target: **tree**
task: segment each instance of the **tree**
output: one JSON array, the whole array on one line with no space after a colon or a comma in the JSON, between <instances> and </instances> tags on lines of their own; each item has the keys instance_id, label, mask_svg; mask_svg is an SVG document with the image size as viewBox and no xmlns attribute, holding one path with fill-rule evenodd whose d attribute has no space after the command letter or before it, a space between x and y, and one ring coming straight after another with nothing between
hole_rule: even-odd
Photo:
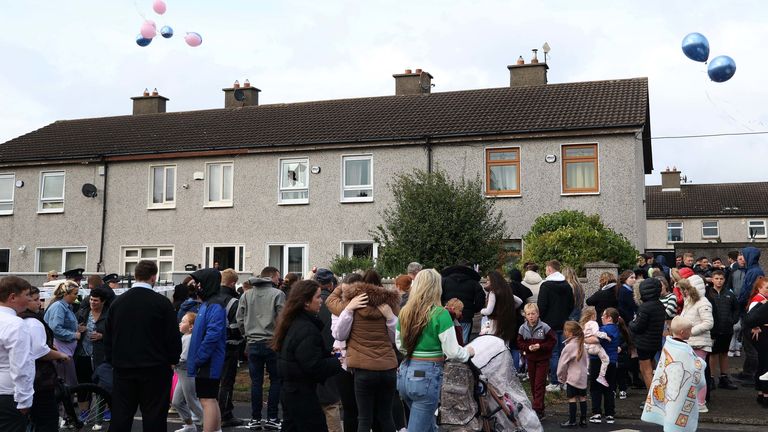
<instances>
[{"instance_id":1,"label":"tree","mask_svg":"<svg viewBox=\"0 0 768 432\"><path fill-rule=\"evenodd\" d=\"M616 263L622 268L633 268L638 252L626 237L605 226L597 214L588 216L579 211L569 210L564 210L556 212L542 215L537 218L530 230L523 238L524 242L524 253L523 262L531 261L541 264L549 260L557 259L561 264L573 267L579 275L584 275L584 264L601 260Z\"/></svg>"},{"instance_id":2,"label":"tree","mask_svg":"<svg viewBox=\"0 0 768 432\"><path fill-rule=\"evenodd\" d=\"M383 222L371 234L380 245L377 268L385 276L393 276L404 272L409 262L418 261L428 268L440 269L463 260L479 265L482 272L498 268L502 241L506 235L506 225L502 218L501 212L494 209L494 201L485 198L482 192L482 182L478 177L473 180L453 180L448 178L445 172L439 170L432 173L418 170L410 174L398 174L389 185L394 197L393 205L383 211Z\"/></svg>"}]
</instances>

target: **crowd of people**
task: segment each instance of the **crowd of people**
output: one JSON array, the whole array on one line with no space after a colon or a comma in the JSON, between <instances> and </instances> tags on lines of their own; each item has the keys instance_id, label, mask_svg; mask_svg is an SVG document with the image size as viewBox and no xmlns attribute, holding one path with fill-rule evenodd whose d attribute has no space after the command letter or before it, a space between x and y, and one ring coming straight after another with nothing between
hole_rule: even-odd
<instances>
[{"instance_id":1,"label":"crowd of people","mask_svg":"<svg viewBox=\"0 0 768 432\"><path fill-rule=\"evenodd\" d=\"M140 261L134 269L135 284L116 297L117 274L88 279L89 296L79 297L82 268L65 273L43 313L39 290L17 276L0 278L0 431L57 431L60 425L55 390L59 379L70 385L110 377L111 408L93 428L98 431L108 421L113 432L130 432L137 409L141 409L144 431L166 431L169 408L176 411L183 424L177 432L217 432L227 426L246 426L253 430L318 431L436 431L445 361L468 362L476 353L471 341L479 335L499 337L511 352L517 377L531 382L531 407L541 420L545 417L545 392L565 392L569 410L562 428L585 427L590 423L615 423L616 400L626 400L630 388L647 392L641 419L692 431L715 389L732 390L744 385L755 385L758 405L768 405L768 281L759 266L759 249L750 247L728 254L728 263L684 253L671 268L662 257L640 256L636 269L600 275L599 290L588 296L575 271L554 260L543 263L544 279L537 263L527 263L507 275L491 270L485 279L467 262L436 271L412 262L390 289L373 268L339 277L326 268L314 268L309 275L287 274L283 280L278 269L270 266L239 284L239 274L232 269L205 268L193 272L175 289L172 301L153 289L159 270L153 261ZM251 418L243 421L234 415L233 393L239 364L247 363L251 384ZM729 374L729 358L745 353L744 371L733 379ZM266 416L262 416L265 377L268 377ZM665 397L674 386L688 398ZM71 401L87 413L89 400ZM669 376L681 376L682 382L671 384Z\"/></svg>"}]
</instances>

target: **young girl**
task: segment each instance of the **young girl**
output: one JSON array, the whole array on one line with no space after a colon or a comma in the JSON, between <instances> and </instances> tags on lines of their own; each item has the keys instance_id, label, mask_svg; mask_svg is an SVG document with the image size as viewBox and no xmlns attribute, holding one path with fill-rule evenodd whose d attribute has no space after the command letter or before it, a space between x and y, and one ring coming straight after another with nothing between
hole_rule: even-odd
<instances>
[{"instance_id":1,"label":"young girl","mask_svg":"<svg viewBox=\"0 0 768 432\"><path fill-rule=\"evenodd\" d=\"M203 418L203 411L199 400L196 395L195 384L194 378L188 377L187 372L186 363L192 332L197 314L193 312L188 312L183 316L179 325L179 329L182 334L181 338L182 342L182 351L179 364L175 366L178 377L178 382L173 394L172 405L177 411L180 417L184 421L184 426L175 432L197 432L196 426L193 424L192 415L193 412L200 422Z\"/></svg>"},{"instance_id":2,"label":"young girl","mask_svg":"<svg viewBox=\"0 0 768 432\"><path fill-rule=\"evenodd\" d=\"M569 419L561 424L561 428L574 428L578 426L587 427L587 411L586 394L588 375L588 359L584 347L585 343L584 333L580 325L574 321L567 321L564 325L564 347L561 352L557 369L558 380L562 383L566 383L566 394L569 399ZM579 423L576 422L576 404L578 400L581 415Z\"/></svg>"},{"instance_id":3,"label":"young girl","mask_svg":"<svg viewBox=\"0 0 768 432\"><path fill-rule=\"evenodd\" d=\"M601 364L597 357L590 355L589 366L590 395L592 400L592 415L589 420L592 423L602 423L603 419L608 424L614 424L615 407L614 392L616 385L619 348L624 341L630 344L629 333L616 308L607 308L603 313L601 320L603 324L599 330L604 332L611 338L610 342L604 339L601 343L607 354L610 362L606 371L605 377L608 383L608 387L597 384L596 379Z\"/></svg>"},{"instance_id":4,"label":"young girl","mask_svg":"<svg viewBox=\"0 0 768 432\"><path fill-rule=\"evenodd\" d=\"M601 363L599 375L595 381L608 388L608 383L605 378L605 374L609 364L609 358L601 344L600 339L610 342L611 339L605 332L599 331L599 326L596 321L597 317L595 308L591 306L587 306L581 313L581 317L580 324L583 330L586 347L588 354L597 356Z\"/></svg>"}]
</instances>

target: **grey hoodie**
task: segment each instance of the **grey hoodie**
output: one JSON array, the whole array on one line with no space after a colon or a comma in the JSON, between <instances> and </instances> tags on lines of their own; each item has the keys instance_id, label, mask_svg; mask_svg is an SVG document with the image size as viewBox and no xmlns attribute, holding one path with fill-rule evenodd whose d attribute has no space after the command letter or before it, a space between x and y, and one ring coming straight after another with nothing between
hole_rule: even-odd
<instances>
[{"instance_id":1,"label":"grey hoodie","mask_svg":"<svg viewBox=\"0 0 768 432\"><path fill-rule=\"evenodd\" d=\"M269 342L272 338L275 330L277 317L281 311L285 302L285 295L282 291L271 286L255 286L251 289L245 292L240 298L236 316L236 319L242 333L247 339L248 343L262 342L263 343Z\"/></svg>"},{"instance_id":2,"label":"grey hoodie","mask_svg":"<svg viewBox=\"0 0 768 432\"><path fill-rule=\"evenodd\" d=\"M525 286L530 289L533 295L528 301L530 303L537 303L540 287L540 286L543 281L540 275L536 272L528 270L530 271L526 271L523 279L521 283Z\"/></svg>"}]
</instances>

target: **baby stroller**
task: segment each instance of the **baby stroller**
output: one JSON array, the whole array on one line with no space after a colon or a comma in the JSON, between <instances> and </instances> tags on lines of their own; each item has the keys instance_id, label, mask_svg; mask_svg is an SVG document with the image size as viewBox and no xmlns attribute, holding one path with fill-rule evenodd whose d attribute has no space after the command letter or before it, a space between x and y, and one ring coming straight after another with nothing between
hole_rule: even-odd
<instances>
[{"instance_id":1,"label":"baby stroller","mask_svg":"<svg viewBox=\"0 0 768 432\"><path fill-rule=\"evenodd\" d=\"M439 413L440 431L451 432L496 432L505 431L538 432L543 430L536 413L532 410L530 402L515 373L511 354L501 338L485 335L477 338L470 343L476 353L469 364L447 362L445 366Z\"/></svg>"}]
</instances>

